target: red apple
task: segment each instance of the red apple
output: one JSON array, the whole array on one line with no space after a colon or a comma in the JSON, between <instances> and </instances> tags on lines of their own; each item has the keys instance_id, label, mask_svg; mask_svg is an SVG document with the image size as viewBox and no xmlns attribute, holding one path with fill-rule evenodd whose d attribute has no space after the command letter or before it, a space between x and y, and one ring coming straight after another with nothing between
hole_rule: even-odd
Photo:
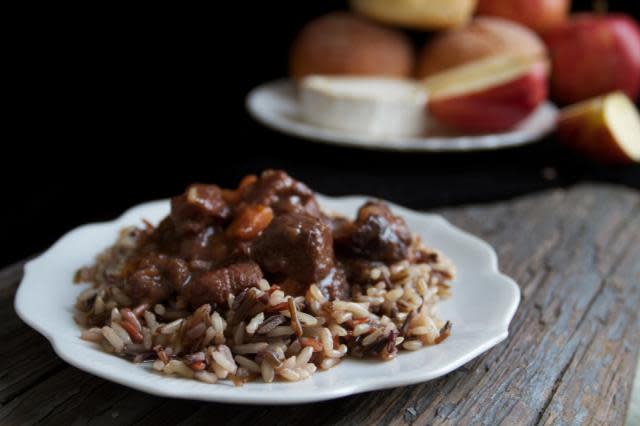
<instances>
[{"instance_id":1,"label":"red apple","mask_svg":"<svg viewBox=\"0 0 640 426\"><path fill-rule=\"evenodd\" d=\"M425 82L429 98L428 105L429 112L438 122L456 130L471 133L502 132L512 128L530 115L547 96L547 64L545 60L535 57L498 57L466 65L428 78Z\"/></svg>"},{"instance_id":2,"label":"red apple","mask_svg":"<svg viewBox=\"0 0 640 426\"><path fill-rule=\"evenodd\" d=\"M518 22L538 32L542 32L558 26L566 20L571 4L571 0L479 0L477 8L477 13L481 15L497 16Z\"/></svg>"},{"instance_id":3,"label":"red apple","mask_svg":"<svg viewBox=\"0 0 640 426\"><path fill-rule=\"evenodd\" d=\"M552 63L551 94L559 103L568 104L577 102L618 90L622 91L634 100L640 92L640 27L634 19L625 15L613 15L601 16L590 14L580 14L563 25L544 34L543 38L550 51Z\"/></svg>"},{"instance_id":4,"label":"red apple","mask_svg":"<svg viewBox=\"0 0 640 426\"><path fill-rule=\"evenodd\" d=\"M559 116L557 131L560 140L570 147L599 162L625 164L625 163L640 162L640 115L635 106L627 96L621 92L615 92L610 94L573 105L562 110Z\"/></svg>"}]
</instances>

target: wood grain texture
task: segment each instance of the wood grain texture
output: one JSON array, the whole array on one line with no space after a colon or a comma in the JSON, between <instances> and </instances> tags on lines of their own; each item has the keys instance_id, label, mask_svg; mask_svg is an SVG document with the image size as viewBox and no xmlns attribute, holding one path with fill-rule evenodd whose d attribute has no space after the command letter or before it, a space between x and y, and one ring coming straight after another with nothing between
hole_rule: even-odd
<instances>
[{"instance_id":1,"label":"wood grain texture","mask_svg":"<svg viewBox=\"0 0 640 426\"><path fill-rule=\"evenodd\" d=\"M440 210L450 221L490 242L498 252L501 269L520 284L524 298L511 326L511 338L444 378L429 383L347 397L332 401L288 407L239 406L158 398L96 378L69 366L57 358L44 338L21 323L13 311L13 295L21 274L21 264L0 271L0 336L5 340L0 350L0 424L44 423L49 424L194 424L215 422L221 424L395 424L622 424L627 410L640 342L640 193L614 186L584 185L543 193L493 205Z\"/></svg>"}]
</instances>

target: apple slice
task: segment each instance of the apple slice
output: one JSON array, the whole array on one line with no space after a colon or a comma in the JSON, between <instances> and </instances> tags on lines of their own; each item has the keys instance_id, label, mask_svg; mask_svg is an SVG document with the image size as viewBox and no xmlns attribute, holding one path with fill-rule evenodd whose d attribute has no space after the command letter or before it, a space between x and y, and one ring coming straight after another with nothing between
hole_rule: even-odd
<instances>
[{"instance_id":1,"label":"apple slice","mask_svg":"<svg viewBox=\"0 0 640 426\"><path fill-rule=\"evenodd\" d=\"M559 116L557 132L559 137L565 144L586 155L600 162L612 164L626 164L640 161L640 114L629 98L623 92L614 92L607 95L591 99L568 107L562 110Z\"/></svg>"},{"instance_id":2,"label":"apple slice","mask_svg":"<svg viewBox=\"0 0 640 426\"><path fill-rule=\"evenodd\" d=\"M439 73L424 80L423 85L426 89L429 97L428 108L432 116L441 123L456 130L474 133L497 132L509 130L530 115L547 96L547 83L548 63L544 56L531 56L503 55L474 62Z\"/></svg>"}]
</instances>

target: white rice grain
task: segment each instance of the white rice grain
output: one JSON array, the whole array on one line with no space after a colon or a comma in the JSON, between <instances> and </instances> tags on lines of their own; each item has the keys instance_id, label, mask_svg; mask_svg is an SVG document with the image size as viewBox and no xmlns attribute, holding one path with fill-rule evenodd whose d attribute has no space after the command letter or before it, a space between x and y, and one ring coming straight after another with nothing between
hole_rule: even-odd
<instances>
[{"instance_id":1,"label":"white rice grain","mask_svg":"<svg viewBox=\"0 0 640 426\"><path fill-rule=\"evenodd\" d=\"M163 371L168 374L177 374L183 377L188 378L194 378L194 373L184 362L177 360L172 360L164 366Z\"/></svg>"},{"instance_id":2,"label":"white rice grain","mask_svg":"<svg viewBox=\"0 0 640 426\"><path fill-rule=\"evenodd\" d=\"M333 338L329 329L327 328L322 328L320 335L320 340L323 346L323 348L325 355L330 356L330 355L333 350Z\"/></svg>"},{"instance_id":3,"label":"white rice grain","mask_svg":"<svg viewBox=\"0 0 640 426\"><path fill-rule=\"evenodd\" d=\"M369 307L367 303L360 303L340 301L333 302L334 309L347 311L352 313L355 318L366 318L370 316Z\"/></svg>"},{"instance_id":4,"label":"white rice grain","mask_svg":"<svg viewBox=\"0 0 640 426\"><path fill-rule=\"evenodd\" d=\"M376 342L383 334L383 329L378 328L371 333L362 340L362 346L368 346Z\"/></svg>"},{"instance_id":5,"label":"white rice grain","mask_svg":"<svg viewBox=\"0 0 640 426\"><path fill-rule=\"evenodd\" d=\"M388 291L385 296L387 300L391 302L395 302L402 297L404 293L404 289L400 288L395 288L395 289Z\"/></svg>"},{"instance_id":6,"label":"white rice grain","mask_svg":"<svg viewBox=\"0 0 640 426\"><path fill-rule=\"evenodd\" d=\"M185 319L180 318L173 321L165 325L160 328L160 333L166 335L172 334L176 332L180 327Z\"/></svg>"},{"instance_id":7,"label":"white rice grain","mask_svg":"<svg viewBox=\"0 0 640 426\"><path fill-rule=\"evenodd\" d=\"M423 346L421 341L416 340L410 340L403 342L402 347L405 349L410 351L414 351L419 349Z\"/></svg>"},{"instance_id":8,"label":"white rice grain","mask_svg":"<svg viewBox=\"0 0 640 426\"><path fill-rule=\"evenodd\" d=\"M116 352L121 352L124 348L124 342L116 333L111 327L105 326L102 329L102 333L105 338L108 342L113 347Z\"/></svg>"},{"instance_id":9,"label":"white rice grain","mask_svg":"<svg viewBox=\"0 0 640 426\"><path fill-rule=\"evenodd\" d=\"M341 337L349 335L346 329L339 325L334 323L333 323L329 325L330 332L331 330L332 335Z\"/></svg>"},{"instance_id":10,"label":"white rice grain","mask_svg":"<svg viewBox=\"0 0 640 426\"><path fill-rule=\"evenodd\" d=\"M235 374L237 370L237 366L231 354L231 353L225 345L220 345L217 350L212 353L211 355L213 359L218 365L226 370L230 373Z\"/></svg>"},{"instance_id":11,"label":"white rice grain","mask_svg":"<svg viewBox=\"0 0 640 426\"><path fill-rule=\"evenodd\" d=\"M230 372L221 366L214 360L211 364L210 368L216 375L219 379L226 379Z\"/></svg>"},{"instance_id":12,"label":"white rice grain","mask_svg":"<svg viewBox=\"0 0 640 426\"><path fill-rule=\"evenodd\" d=\"M111 316L110 314L111 322L120 322L122 318L118 309L114 307L111 311Z\"/></svg>"},{"instance_id":13,"label":"white rice grain","mask_svg":"<svg viewBox=\"0 0 640 426\"><path fill-rule=\"evenodd\" d=\"M314 326L318 324L318 319L315 317L306 313L298 311L297 316L298 314L298 320L303 324L301 325L310 326Z\"/></svg>"},{"instance_id":14,"label":"white rice grain","mask_svg":"<svg viewBox=\"0 0 640 426\"><path fill-rule=\"evenodd\" d=\"M122 341L127 345L132 344L132 342L131 338L128 333L125 329L121 327L119 323L113 323L112 322L111 327Z\"/></svg>"},{"instance_id":15,"label":"white rice grain","mask_svg":"<svg viewBox=\"0 0 640 426\"><path fill-rule=\"evenodd\" d=\"M161 315L165 315L166 311L166 309L163 305L159 304L156 304L154 307L154 312L158 315L163 316Z\"/></svg>"},{"instance_id":16,"label":"white rice grain","mask_svg":"<svg viewBox=\"0 0 640 426\"><path fill-rule=\"evenodd\" d=\"M89 329L81 331L81 339L92 342L96 342L96 343L100 342L103 338L103 335L100 328L94 327Z\"/></svg>"},{"instance_id":17,"label":"white rice grain","mask_svg":"<svg viewBox=\"0 0 640 426\"><path fill-rule=\"evenodd\" d=\"M260 312L251 319L245 328L246 333L250 335L254 335L257 329L262 323L264 320L265 316L263 312Z\"/></svg>"},{"instance_id":18,"label":"white rice grain","mask_svg":"<svg viewBox=\"0 0 640 426\"><path fill-rule=\"evenodd\" d=\"M218 377L214 374L206 371L199 371L194 373L194 376L196 379L205 383L213 384L217 382L218 381Z\"/></svg>"},{"instance_id":19,"label":"white rice grain","mask_svg":"<svg viewBox=\"0 0 640 426\"><path fill-rule=\"evenodd\" d=\"M297 354L296 366L300 367L303 366L309 362L313 353L313 348L309 346L307 346L300 351L298 355Z\"/></svg>"},{"instance_id":20,"label":"white rice grain","mask_svg":"<svg viewBox=\"0 0 640 426\"><path fill-rule=\"evenodd\" d=\"M237 364L245 368L249 371L254 373L261 374L261 367L254 361L241 355L236 355L234 358Z\"/></svg>"},{"instance_id":21,"label":"white rice grain","mask_svg":"<svg viewBox=\"0 0 640 426\"><path fill-rule=\"evenodd\" d=\"M301 378L299 374L295 371L293 369L287 368L283 368L279 370L279 374L285 379L289 381L299 381Z\"/></svg>"},{"instance_id":22,"label":"white rice grain","mask_svg":"<svg viewBox=\"0 0 640 426\"><path fill-rule=\"evenodd\" d=\"M269 383L273 382L273 381L275 377L275 372L273 367L266 360L261 363L261 371L262 377L264 382Z\"/></svg>"},{"instance_id":23,"label":"white rice grain","mask_svg":"<svg viewBox=\"0 0 640 426\"><path fill-rule=\"evenodd\" d=\"M326 358L320 363L320 368L324 370L328 370L336 365L340 362L340 358Z\"/></svg>"},{"instance_id":24,"label":"white rice grain","mask_svg":"<svg viewBox=\"0 0 640 426\"><path fill-rule=\"evenodd\" d=\"M359 336L369 332L371 328L369 324L365 323L363 324L358 324L354 327L353 332L353 336Z\"/></svg>"},{"instance_id":25,"label":"white rice grain","mask_svg":"<svg viewBox=\"0 0 640 426\"><path fill-rule=\"evenodd\" d=\"M334 311L332 314L333 318L335 319L338 324L341 324L352 319L353 317L351 312L339 311Z\"/></svg>"},{"instance_id":26,"label":"white rice grain","mask_svg":"<svg viewBox=\"0 0 640 426\"><path fill-rule=\"evenodd\" d=\"M264 278L260 280L259 285L259 289L263 291L268 291L270 288L271 287L269 283L266 279L264 279Z\"/></svg>"},{"instance_id":27,"label":"white rice grain","mask_svg":"<svg viewBox=\"0 0 640 426\"><path fill-rule=\"evenodd\" d=\"M322 304L327 302L327 300L318 287L314 284L312 284L309 288L309 290L314 299L321 303Z\"/></svg>"},{"instance_id":28,"label":"white rice grain","mask_svg":"<svg viewBox=\"0 0 640 426\"><path fill-rule=\"evenodd\" d=\"M159 326L155 316L152 312L148 311L144 311L144 317L146 324L152 332L155 332L158 326Z\"/></svg>"}]
</instances>

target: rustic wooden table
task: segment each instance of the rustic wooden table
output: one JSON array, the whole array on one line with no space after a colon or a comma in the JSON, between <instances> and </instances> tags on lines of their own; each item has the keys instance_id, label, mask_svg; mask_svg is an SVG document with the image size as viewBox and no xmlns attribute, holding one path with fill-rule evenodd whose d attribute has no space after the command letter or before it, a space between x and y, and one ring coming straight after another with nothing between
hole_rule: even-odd
<instances>
[{"instance_id":1,"label":"rustic wooden table","mask_svg":"<svg viewBox=\"0 0 640 426\"><path fill-rule=\"evenodd\" d=\"M22 273L22 262L0 272L0 360L0 424L46 423L51 424L171 424L175 423L264 424L406 424L537 424L623 424L630 403L632 386L640 342L640 194L634 190L602 185L581 185L568 189L542 193L498 204L440 210L451 222L489 241L498 251L501 269L521 285L523 300L511 327L511 336L504 342L446 377L424 384L352 396L326 402L287 407L243 406L165 399L149 395L94 377L67 365L56 356L46 340L19 320L13 309L13 297Z\"/></svg>"}]
</instances>

